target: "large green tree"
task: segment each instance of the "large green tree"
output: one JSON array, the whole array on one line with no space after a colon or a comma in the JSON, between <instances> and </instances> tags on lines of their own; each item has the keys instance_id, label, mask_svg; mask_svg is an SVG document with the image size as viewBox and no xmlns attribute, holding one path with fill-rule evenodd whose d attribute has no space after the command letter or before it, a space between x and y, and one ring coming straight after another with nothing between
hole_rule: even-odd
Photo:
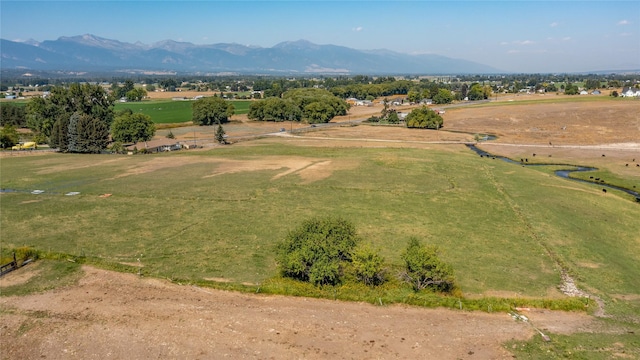
<instances>
[{"instance_id":1,"label":"large green tree","mask_svg":"<svg viewBox=\"0 0 640 360\"><path fill-rule=\"evenodd\" d=\"M305 221L302 225L288 234L285 240L278 244L277 260L282 275L288 277L318 285L331 284L336 284L340 282L346 264L352 261L354 249L360 240L353 225L344 219L331 217L316 218Z\"/></svg>"},{"instance_id":2,"label":"large green tree","mask_svg":"<svg viewBox=\"0 0 640 360\"><path fill-rule=\"evenodd\" d=\"M4 102L0 107L0 126L12 125L16 127L25 127L27 123L26 122L26 118L25 107L20 105L8 103Z\"/></svg>"},{"instance_id":3,"label":"large green tree","mask_svg":"<svg viewBox=\"0 0 640 360\"><path fill-rule=\"evenodd\" d=\"M214 125L220 123L224 123L228 122L230 117L234 114L234 107L232 103L228 102L221 98L215 97L208 97L197 100L193 103L193 123L197 125Z\"/></svg>"},{"instance_id":4,"label":"large green tree","mask_svg":"<svg viewBox=\"0 0 640 360\"><path fill-rule=\"evenodd\" d=\"M283 99L291 99L298 109L301 109L303 119L310 123L316 123L329 122L333 117L347 114L349 106L345 101L337 97L327 90L314 88L291 89L283 94Z\"/></svg>"},{"instance_id":5,"label":"large green tree","mask_svg":"<svg viewBox=\"0 0 640 360\"><path fill-rule=\"evenodd\" d=\"M253 120L266 121L274 121L278 122L291 120L296 121L300 121L302 117L302 113L292 99L285 99L273 97L259 101L255 101L251 103L249 107L248 118Z\"/></svg>"},{"instance_id":6,"label":"large green tree","mask_svg":"<svg viewBox=\"0 0 640 360\"><path fill-rule=\"evenodd\" d=\"M434 111L424 106L413 110L405 118L406 126L410 128L437 129L441 128L443 125L443 118L438 114Z\"/></svg>"},{"instance_id":7,"label":"large green tree","mask_svg":"<svg viewBox=\"0 0 640 360\"><path fill-rule=\"evenodd\" d=\"M73 83L67 88L58 86L51 89L50 95L45 98L32 98L26 107L27 117L27 126L39 135L48 138L51 146L65 152L97 152L105 148L109 138L109 129L114 117L113 107L114 99L99 85ZM73 122L70 127L71 116L75 116ZM96 149L97 146L104 146L102 149ZM70 139L72 148L68 149ZM70 131L72 135L69 139Z\"/></svg>"},{"instance_id":8,"label":"large green tree","mask_svg":"<svg viewBox=\"0 0 640 360\"><path fill-rule=\"evenodd\" d=\"M444 89L439 89L438 91L433 98L433 102L436 104L448 104L452 102L453 100L453 96L450 90Z\"/></svg>"},{"instance_id":9,"label":"large green tree","mask_svg":"<svg viewBox=\"0 0 640 360\"><path fill-rule=\"evenodd\" d=\"M146 95L147 97L147 92L145 89L141 88L135 88L126 92L125 95L126 99L133 102L137 101L141 101Z\"/></svg>"},{"instance_id":10,"label":"large green tree","mask_svg":"<svg viewBox=\"0 0 640 360\"><path fill-rule=\"evenodd\" d=\"M480 83L476 83L471 86L471 87L467 95L468 99L473 101L486 99L484 90L483 89L482 85L478 84Z\"/></svg>"},{"instance_id":11,"label":"large green tree","mask_svg":"<svg viewBox=\"0 0 640 360\"><path fill-rule=\"evenodd\" d=\"M156 128L150 116L142 113L133 113L130 111L124 111L117 115L111 127L112 140L124 143L135 143L141 141L147 141L152 139L155 134Z\"/></svg>"},{"instance_id":12,"label":"large green tree","mask_svg":"<svg viewBox=\"0 0 640 360\"><path fill-rule=\"evenodd\" d=\"M0 131L0 148L10 148L15 145L19 142L19 134L14 125L5 125Z\"/></svg>"},{"instance_id":13,"label":"large green tree","mask_svg":"<svg viewBox=\"0 0 640 360\"><path fill-rule=\"evenodd\" d=\"M61 119L55 123L51 134L49 143L51 147L57 148L62 152L85 153L99 153L106 148L109 142L109 127L102 121L89 115L76 112L69 117Z\"/></svg>"}]
</instances>

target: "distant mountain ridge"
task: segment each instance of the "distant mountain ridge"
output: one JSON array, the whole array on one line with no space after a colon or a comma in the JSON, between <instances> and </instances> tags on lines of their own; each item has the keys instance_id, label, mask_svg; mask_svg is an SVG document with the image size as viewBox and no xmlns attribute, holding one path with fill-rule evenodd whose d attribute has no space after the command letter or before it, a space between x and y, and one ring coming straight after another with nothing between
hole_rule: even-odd
<instances>
[{"instance_id":1,"label":"distant mountain ridge","mask_svg":"<svg viewBox=\"0 0 640 360\"><path fill-rule=\"evenodd\" d=\"M410 55L384 50L360 50L334 45L320 45L304 40L282 42L270 48L243 45L232 43L222 43L206 45L196 45L191 43L166 40L147 45L140 43L128 43L88 34L38 42L34 41L18 42L1 39L1 69L57 70L66 71L120 71L124 70L171 71L194 73L213 73L232 72L236 73L327 74L467 74L500 73L498 69L476 62L437 55Z\"/></svg>"}]
</instances>

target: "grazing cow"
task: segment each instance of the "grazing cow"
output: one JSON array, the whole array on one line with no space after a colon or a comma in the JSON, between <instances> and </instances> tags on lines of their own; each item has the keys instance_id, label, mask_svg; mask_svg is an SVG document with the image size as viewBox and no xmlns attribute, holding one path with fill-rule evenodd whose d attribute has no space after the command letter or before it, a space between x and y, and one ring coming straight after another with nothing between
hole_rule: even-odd
<instances>
[{"instance_id":1,"label":"grazing cow","mask_svg":"<svg viewBox=\"0 0 640 360\"><path fill-rule=\"evenodd\" d=\"M636 202L639 202L640 204L640 197L636 197Z\"/></svg>"},{"instance_id":2,"label":"grazing cow","mask_svg":"<svg viewBox=\"0 0 640 360\"><path fill-rule=\"evenodd\" d=\"M602 157L605 157L605 154L602 154Z\"/></svg>"},{"instance_id":3,"label":"grazing cow","mask_svg":"<svg viewBox=\"0 0 640 360\"><path fill-rule=\"evenodd\" d=\"M626 167L628 167L628 164L625 164Z\"/></svg>"},{"instance_id":4,"label":"grazing cow","mask_svg":"<svg viewBox=\"0 0 640 360\"><path fill-rule=\"evenodd\" d=\"M528 158L527 159L526 157L525 162L528 162Z\"/></svg>"},{"instance_id":5,"label":"grazing cow","mask_svg":"<svg viewBox=\"0 0 640 360\"><path fill-rule=\"evenodd\" d=\"M635 162L635 158L631 161L634 162Z\"/></svg>"},{"instance_id":6,"label":"grazing cow","mask_svg":"<svg viewBox=\"0 0 640 360\"><path fill-rule=\"evenodd\" d=\"M595 177L591 176L588 178L592 179Z\"/></svg>"},{"instance_id":7,"label":"grazing cow","mask_svg":"<svg viewBox=\"0 0 640 360\"><path fill-rule=\"evenodd\" d=\"M602 188L603 193L607 193L607 190L603 188L603 190Z\"/></svg>"},{"instance_id":8,"label":"grazing cow","mask_svg":"<svg viewBox=\"0 0 640 360\"><path fill-rule=\"evenodd\" d=\"M534 158L536 155L536 153L531 154L533 155Z\"/></svg>"},{"instance_id":9,"label":"grazing cow","mask_svg":"<svg viewBox=\"0 0 640 360\"><path fill-rule=\"evenodd\" d=\"M521 163L525 161L521 158L520 161Z\"/></svg>"},{"instance_id":10,"label":"grazing cow","mask_svg":"<svg viewBox=\"0 0 640 360\"><path fill-rule=\"evenodd\" d=\"M596 181L599 181L601 179L599 178L595 178Z\"/></svg>"},{"instance_id":11,"label":"grazing cow","mask_svg":"<svg viewBox=\"0 0 640 360\"><path fill-rule=\"evenodd\" d=\"M636 164L636 167L640 167L640 164Z\"/></svg>"}]
</instances>

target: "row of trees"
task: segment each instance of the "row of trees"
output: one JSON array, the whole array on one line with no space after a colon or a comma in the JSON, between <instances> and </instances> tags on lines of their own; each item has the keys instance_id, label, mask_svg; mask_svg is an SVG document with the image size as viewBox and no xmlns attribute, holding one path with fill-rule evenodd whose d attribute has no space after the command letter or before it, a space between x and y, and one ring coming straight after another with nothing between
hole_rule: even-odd
<instances>
[{"instance_id":1,"label":"row of trees","mask_svg":"<svg viewBox=\"0 0 640 360\"><path fill-rule=\"evenodd\" d=\"M37 139L47 141L51 147L56 148L63 152L96 153L104 150L111 141L126 143L149 140L155 135L155 126L148 115L140 114L135 114L130 110L125 110L117 114L113 111L114 99L113 95L107 93L100 85L82 84L73 83L68 87L56 87L52 88L49 96L32 98L25 107L26 126L35 133Z\"/></svg>"},{"instance_id":2,"label":"row of trees","mask_svg":"<svg viewBox=\"0 0 640 360\"><path fill-rule=\"evenodd\" d=\"M325 89L307 88L290 90L282 94L282 97L274 97L252 102L249 108L248 117L249 119L261 121L301 121L305 120L309 123L324 123L328 122L336 116L346 115L350 106L343 100L335 96Z\"/></svg>"},{"instance_id":3,"label":"row of trees","mask_svg":"<svg viewBox=\"0 0 640 360\"><path fill-rule=\"evenodd\" d=\"M391 266L387 265L384 258L370 244L364 244L351 223L341 218L327 217L307 220L291 232L277 245L277 259L280 272L283 276L318 285L334 285L342 283L347 279L351 278L371 286L379 285L394 279L390 274ZM437 247L424 245L416 238L410 238L407 246L401 255L404 265L397 273L395 279L409 284L416 292L427 288L443 292L452 292L456 287L452 267L439 259Z\"/></svg>"}]
</instances>

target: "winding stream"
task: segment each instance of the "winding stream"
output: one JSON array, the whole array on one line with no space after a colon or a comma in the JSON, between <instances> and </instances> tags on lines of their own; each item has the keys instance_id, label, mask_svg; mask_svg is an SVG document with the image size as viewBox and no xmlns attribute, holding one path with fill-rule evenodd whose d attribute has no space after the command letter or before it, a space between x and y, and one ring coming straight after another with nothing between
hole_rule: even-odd
<instances>
[{"instance_id":1,"label":"winding stream","mask_svg":"<svg viewBox=\"0 0 640 360\"><path fill-rule=\"evenodd\" d=\"M532 164L515 161L509 158L492 154L479 148L472 144L466 144L467 147L482 157L490 157L494 159L499 159L507 162L524 166L568 166L572 169L562 169L554 171L554 175L570 180L604 187L622 191L635 197L636 201L640 203L640 193L629 189L604 183L599 183L581 179L570 177L571 172L581 172L594 171L599 169L592 167L586 167L567 164L545 163L540 163Z\"/></svg>"}]
</instances>

